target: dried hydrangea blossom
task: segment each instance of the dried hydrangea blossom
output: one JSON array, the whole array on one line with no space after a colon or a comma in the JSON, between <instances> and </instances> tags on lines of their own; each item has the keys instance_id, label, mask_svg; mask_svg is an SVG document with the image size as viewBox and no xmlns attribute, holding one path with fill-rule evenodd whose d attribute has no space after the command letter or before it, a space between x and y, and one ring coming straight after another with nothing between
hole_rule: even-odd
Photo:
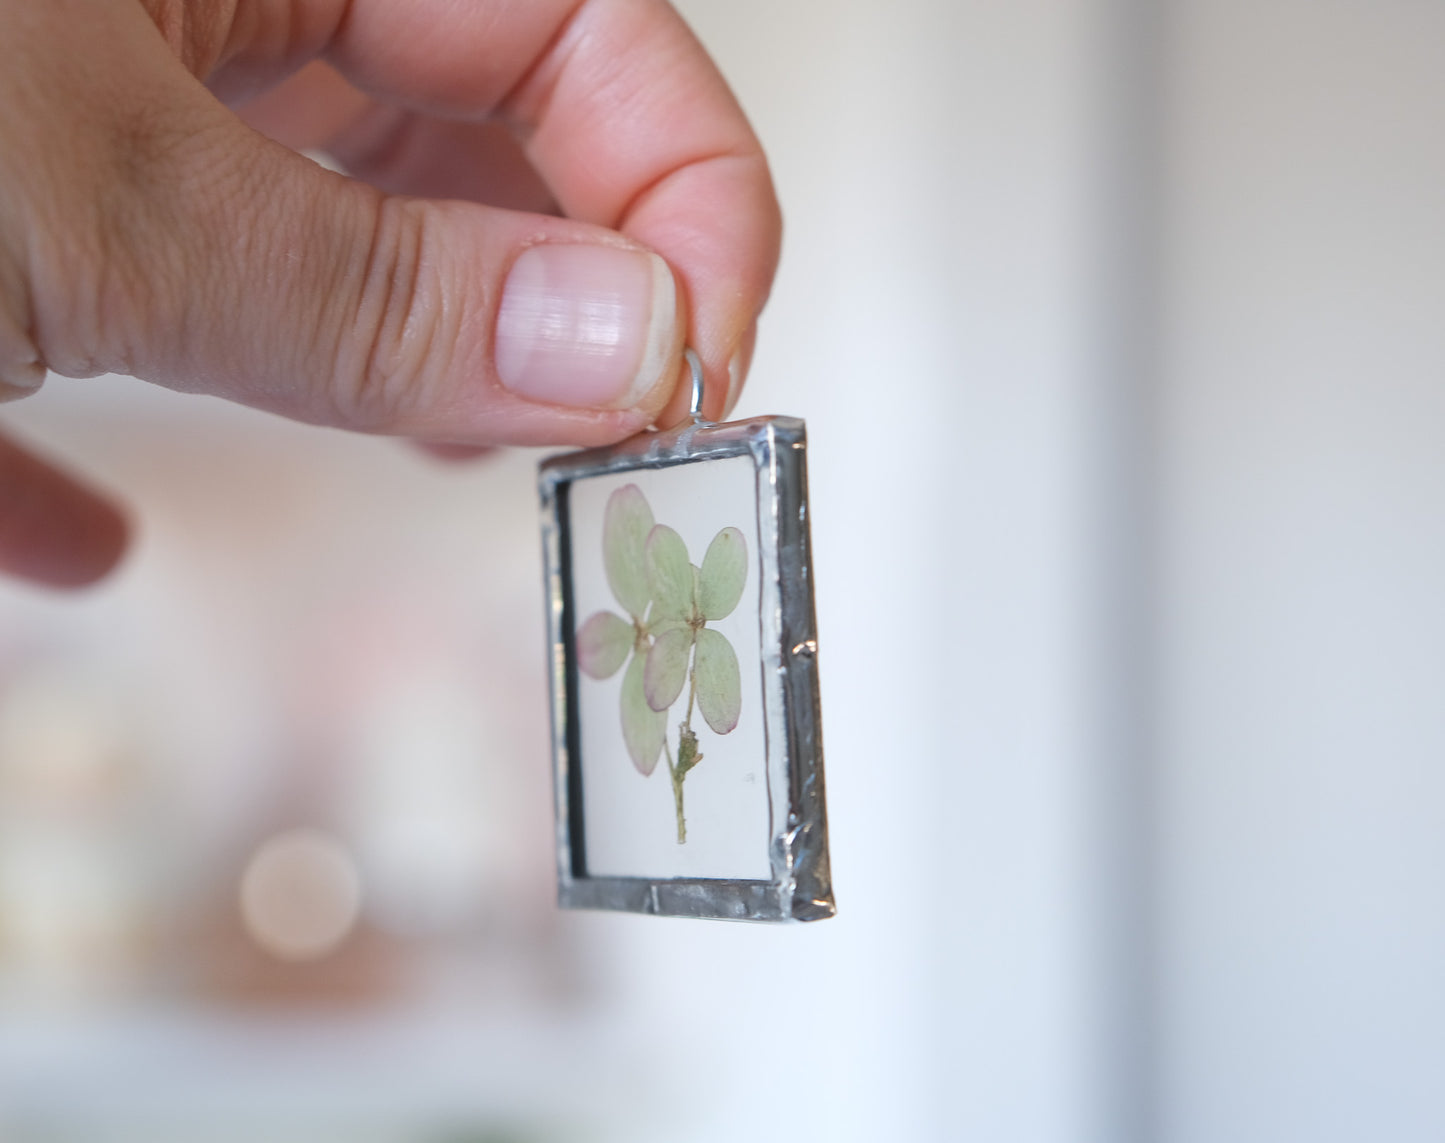
<instances>
[{"instance_id":1,"label":"dried hydrangea blossom","mask_svg":"<svg viewBox=\"0 0 1445 1143\"><path fill-rule=\"evenodd\" d=\"M725 618L736 608L747 582L747 545L743 533L735 527L722 528L711 541L700 568L691 563L683 538L669 526L656 524L644 494L630 483L612 492L604 513L603 560L610 588L630 619L605 611L592 615L577 633L578 666L593 679L608 679L626 662L620 701L623 738L635 767L646 777L655 769L659 752L665 752L674 792L679 843L686 841L683 795L684 776L703 759L691 723L695 707L715 734L727 734L736 727L741 711L741 684L737 655L726 637L706 624ZM676 761L666 743L666 715L687 686L687 711L679 726Z\"/></svg>"}]
</instances>

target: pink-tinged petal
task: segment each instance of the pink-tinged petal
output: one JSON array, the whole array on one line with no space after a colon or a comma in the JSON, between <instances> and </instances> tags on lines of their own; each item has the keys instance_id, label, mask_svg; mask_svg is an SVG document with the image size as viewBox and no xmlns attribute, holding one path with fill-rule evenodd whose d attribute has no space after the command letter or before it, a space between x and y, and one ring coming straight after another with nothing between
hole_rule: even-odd
<instances>
[{"instance_id":1,"label":"pink-tinged petal","mask_svg":"<svg viewBox=\"0 0 1445 1143\"><path fill-rule=\"evenodd\" d=\"M650 775L656 767L666 734L666 714L654 711L648 706L644 693L644 659L634 655L624 675L621 690L621 722L624 740L634 766L645 776Z\"/></svg>"},{"instance_id":2,"label":"pink-tinged petal","mask_svg":"<svg viewBox=\"0 0 1445 1143\"><path fill-rule=\"evenodd\" d=\"M601 611L591 616L577 632L576 643L578 667L586 674L595 679L608 679L621 667L634 643L635 633L634 627L611 612Z\"/></svg>"},{"instance_id":3,"label":"pink-tinged petal","mask_svg":"<svg viewBox=\"0 0 1445 1143\"><path fill-rule=\"evenodd\" d=\"M743 533L735 527L728 527L719 531L710 544L701 566L698 593L698 605L701 616L710 621L722 619L732 612L741 598L747 579L747 544Z\"/></svg>"},{"instance_id":4,"label":"pink-tinged petal","mask_svg":"<svg viewBox=\"0 0 1445 1143\"><path fill-rule=\"evenodd\" d=\"M720 632L705 628L697 632L695 663L698 706L711 729L718 734L727 734L736 727L741 711L741 684L738 660L730 643Z\"/></svg>"},{"instance_id":5,"label":"pink-tinged petal","mask_svg":"<svg viewBox=\"0 0 1445 1143\"><path fill-rule=\"evenodd\" d=\"M655 711L666 711L676 700L686 680L689 657L693 640L692 628L681 626L664 633L655 639L646 657L644 690L648 706Z\"/></svg>"},{"instance_id":6,"label":"pink-tinged petal","mask_svg":"<svg viewBox=\"0 0 1445 1143\"><path fill-rule=\"evenodd\" d=\"M605 509L603 529L603 556L606 575L615 598L630 615L640 618L646 612L649 596L646 567L646 541L654 525L652 512L641 490L634 483L617 488L610 496Z\"/></svg>"},{"instance_id":7,"label":"pink-tinged petal","mask_svg":"<svg viewBox=\"0 0 1445 1143\"><path fill-rule=\"evenodd\" d=\"M665 525L655 525L649 534L646 545L646 566L648 587L653 600L652 615L659 619L690 619L694 609L694 578L685 543L676 531Z\"/></svg>"}]
</instances>

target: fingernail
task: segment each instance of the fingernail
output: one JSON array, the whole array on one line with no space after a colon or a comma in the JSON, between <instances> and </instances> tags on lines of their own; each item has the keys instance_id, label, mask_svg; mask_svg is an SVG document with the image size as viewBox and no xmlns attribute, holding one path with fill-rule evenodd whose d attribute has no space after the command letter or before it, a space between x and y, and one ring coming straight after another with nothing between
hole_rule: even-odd
<instances>
[{"instance_id":1,"label":"fingernail","mask_svg":"<svg viewBox=\"0 0 1445 1143\"><path fill-rule=\"evenodd\" d=\"M552 244L530 247L518 257L507 278L501 301L494 348L497 373L505 388L529 400L585 408L627 408L639 402L661 379L677 339L676 285L667 264L656 254L601 246Z\"/></svg>"},{"instance_id":2,"label":"fingernail","mask_svg":"<svg viewBox=\"0 0 1445 1143\"><path fill-rule=\"evenodd\" d=\"M723 417L727 418L731 415L740 396L745 367L742 350L738 350L731 358L728 365L728 390L724 404Z\"/></svg>"},{"instance_id":3,"label":"fingernail","mask_svg":"<svg viewBox=\"0 0 1445 1143\"><path fill-rule=\"evenodd\" d=\"M743 383L748 371L756 340L757 326L756 320L744 335L741 343L730 359L728 365L728 389L723 416L725 418L731 415L740 397Z\"/></svg>"}]
</instances>

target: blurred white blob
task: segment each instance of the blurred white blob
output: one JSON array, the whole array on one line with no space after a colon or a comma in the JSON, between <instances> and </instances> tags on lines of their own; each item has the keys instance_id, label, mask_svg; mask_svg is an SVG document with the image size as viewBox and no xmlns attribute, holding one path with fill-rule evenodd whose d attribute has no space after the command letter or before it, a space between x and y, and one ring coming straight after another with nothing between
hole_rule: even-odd
<instances>
[{"instance_id":1,"label":"blurred white blob","mask_svg":"<svg viewBox=\"0 0 1445 1143\"><path fill-rule=\"evenodd\" d=\"M262 948L280 959L292 961L317 960L335 951L354 928L360 912L361 886L354 859L335 838L314 829L299 829L272 836L254 853L243 875L240 888L240 907L247 934Z\"/></svg>"},{"instance_id":2,"label":"blurred white blob","mask_svg":"<svg viewBox=\"0 0 1445 1143\"><path fill-rule=\"evenodd\" d=\"M106 674L50 664L9 676L0 692L0 995L8 1001L63 1005L121 994L142 974L155 918L148 813L151 776L141 761L123 697Z\"/></svg>"}]
</instances>

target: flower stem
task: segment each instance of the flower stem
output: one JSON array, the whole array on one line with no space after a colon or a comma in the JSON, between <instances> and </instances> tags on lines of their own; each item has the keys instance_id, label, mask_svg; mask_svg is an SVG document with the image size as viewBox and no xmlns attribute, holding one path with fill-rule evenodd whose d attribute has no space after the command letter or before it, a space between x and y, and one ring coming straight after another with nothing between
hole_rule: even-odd
<instances>
[{"instance_id":1,"label":"flower stem","mask_svg":"<svg viewBox=\"0 0 1445 1143\"><path fill-rule=\"evenodd\" d=\"M694 650L690 671L690 683L687 713L679 729L679 762L683 763L683 741L692 736L691 727L691 719L695 702L697 686L696 657ZM678 835L678 844L684 844L686 840L686 830L683 804L683 784L689 765L685 768L681 765L672 772L677 819ZM695 765L697 758L690 760Z\"/></svg>"},{"instance_id":2,"label":"flower stem","mask_svg":"<svg viewBox=\"0 0 1445 1143\"><path fill-rule=\"evenodd\" d=\"M690 671L690 686L687 713L682 725L686 730L691 731L691 718L693 711L697 688L696 653L694 650Z\"/></svg>"},{"instance_id":3,"label":"flower stem","mask_svg":"<svg viewBox=\"0 0 1445 1143\"><path fill-rule=\"evenodd\" d=\"M683 782L686 772L675 766L668 743L664 738L663 747L674 795L678 838L678 844L684 844L686 840L686 832L683 805Z\"/></svg>"},{"instance_id":4,"label":"flower stem","mask_svg":"<svg viewBox=\"0 0 1445 1143\"><path fill-rule=\"evenodd\" d=\"M684 812L684 800L683 789L684 773L674 769L671 773L673 790L675 802L677 833L677 843L683 845L686 841L686 826Z\"/></svg>"},{"instance_id":5,"label":"flower stem","mask_svg":"<svg viewBox=\"0 0 1445 1143\"><path fill-rule=\"evenodd\" d=\"M702 758L696 751L696 740L691 730L690 722L696 695L696 667L694 661L691 671L691 682L687 715L679 727L679 756L676 764L664 737L663 747L673 791L675 804L678 844L686 843L686 829L683 786L687 771ZM684 748L690 740L691 746L690 752Z\"/></svg>"}]
</instances>

